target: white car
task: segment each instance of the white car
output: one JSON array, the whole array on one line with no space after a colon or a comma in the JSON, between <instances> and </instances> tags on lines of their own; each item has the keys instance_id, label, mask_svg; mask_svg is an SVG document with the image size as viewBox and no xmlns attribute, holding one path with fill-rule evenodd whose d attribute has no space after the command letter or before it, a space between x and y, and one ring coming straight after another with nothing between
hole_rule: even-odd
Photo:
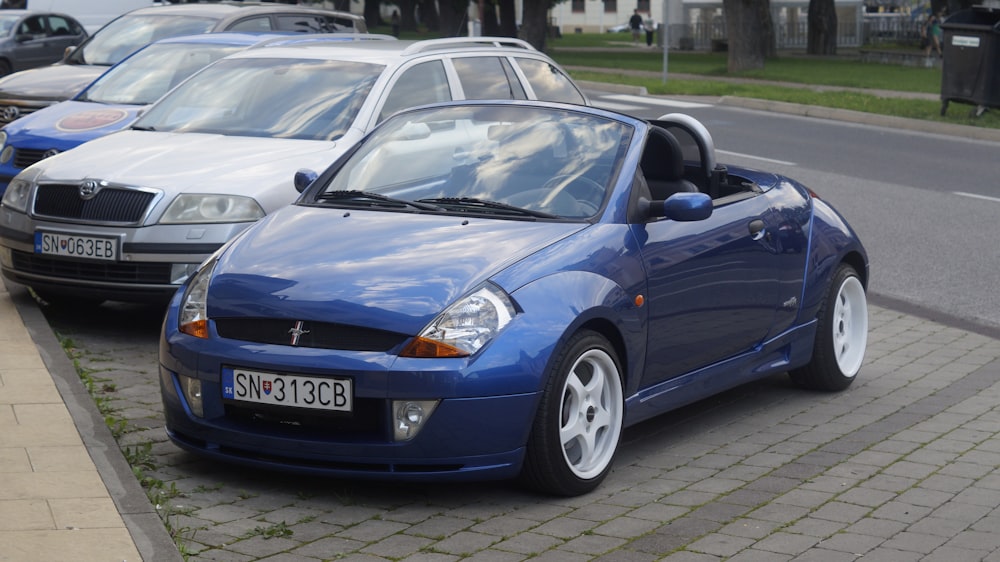
<instances>
[{"instance_id":1,"label":"white car","mask_svg":"<svg viewBox=\"0 0 1000 562\"><path fill-rule=\"evenodd\" d=\"M586 96L551 59L522 40L503 38L456 38L409 42L358 34L349 42L341 36L295 36L234 54L204 68L156 103L128 129L100 138L30 166L11 181L0 205L0 267L7 278L30 287L48 301L157 300L170 296L203 260L256 220L293 201L298 194L293 178L306 183L311 175L298 170L323 170L383 119L397 110L428 103L464 99L536 99L586 104ZM399 166L407 163L388 161L385 166Z\"/></svg>"}]
</instances>

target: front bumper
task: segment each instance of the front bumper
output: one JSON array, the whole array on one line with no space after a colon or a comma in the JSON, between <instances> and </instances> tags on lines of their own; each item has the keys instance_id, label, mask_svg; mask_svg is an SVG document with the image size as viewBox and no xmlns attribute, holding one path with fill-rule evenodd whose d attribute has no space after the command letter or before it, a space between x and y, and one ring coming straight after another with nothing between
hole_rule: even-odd
<instances>
[{"instance_id":1,"label":"front bumper","mask_svg":"<svg viewBox=\"0 0 1000 562\"><path fill-rule=\"evenodd\" d=\"M4 276L18 283L36 288L100 299L134 301L169 298L198 265L230 239L253 223L181 225L156 225L136 227L99 226L35 220L24 214L0 207L0 267ZM119 254L115 260L91 259L43 254L36 246L35 235L39 230L70 236L106 237L116 240Z\"/></svg>"}]
</instances>

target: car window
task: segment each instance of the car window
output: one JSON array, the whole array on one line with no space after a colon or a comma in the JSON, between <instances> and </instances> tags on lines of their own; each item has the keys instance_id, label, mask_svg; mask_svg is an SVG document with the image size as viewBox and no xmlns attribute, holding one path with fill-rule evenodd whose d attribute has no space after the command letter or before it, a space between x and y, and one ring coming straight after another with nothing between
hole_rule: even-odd
<instances>
[{"instance_id":1,"label":"car window","mask_svg":"<svg viewBox=\"0 0 1000 562\"><path fill-rule=\"evenodd\" d=\"M448 106L401 113L388 120L367 139L314 199L318 201L342 202L349 193L364 192L437 205L444 209L467 212L505 205L558 217L578 219L596 215L612 186L633 130L619 121L563 110L500 106L462 107ZM406 162L406 166L387 166L385 162ZM492 216L521 216L502 212Z\"/></svg>"},{"instance_id":2,"label":"car window","mask_svg":"<svg viewBox=\"0 0 1000 562\"><path fill-rule=\"evenodd\" d=\"M45 30L44 23L41 16L34 16L26 19L21 25L18 31L18 35L30 35L34 37L40 37L45 35Z\"/></svg>"},{"instance_id":3,"label":"car window","mask_svg":"<svg viewBox=\"0 0 1000 562\"><path fill-rule=\"evenodd\" d=\"M571 80L554 65L545 61L527 58L516 58L517 62L524 73L530 85L538 99L542 100L581 104L585 104L586 100L573 84Z\"/></svg>"},{"instance_id":4,"label":"car window","mask_svg":"<svg viewBox=\"0 0 1000 562\"><path fill-rule=\"evenodd\" d=\"M272 24L269 16L261 16L255 17L245 18L236 22L228 27L227 30L232 31L244 31L249 32L272 31Z\"/></svg>"},{"instance_id":5,"label":"car window","mask_svg":"<svg viewBox=\"0 0 1000 562\"><path fill-rule=\"evenodd\" d=\"M198 73L159 101L135 124L135 128L163 131L212 133L225 135L325 140L334 140L346 134L384 67L376 64L339 61L252 58L221 59Z\"/></svg>"},{"instance_id":6,"label":"car window","mask_svg":"<svg viewBox=\"0 0 1000 562\"><path fill-rule=\"evenodd\" d=\"M62 36L79 35L78 31L74 30L75 26L68 19L58 16L49 16L48 20L51 36Z\"/></svg>"},{"instance_id":7,"label":"car window","mask_svg":"<svg viewBox=\"0 0 1000 562\"><path fill-rule=\"evenodd\" d=\"M72 53L68 60L72 64L88 64L110 66L120 61L139 48L151 42L167 37L205 33L211 31L217 21L211 18L190 16L158 15L126 15L115 20L108 24Z\"/></svg>"},{"instance_id":8,"label":"car window","mask_svg":"<svg viewBox=\"0 0 1000 562\"><path fill-rule=\"evenodd\" d=\"M514 99L515 95L506 71L500 57L463 57L453 59L453 64L458 74L466 99Z\"/></svg>"},{"instance_id":9,"label":"car window","mask_svg":"<svg viewBox=\"0 0 1000 562\"><path fill-rule=\"evenodd\" d=\"M0 14L0 35L8 35L19 20L19 17L17 16L4 15Z\"/></svg>"},{"instance_id":10,"label":"car window","mask_svg":"<svg viewBox=\"0 0 1000 562\"><path fill-rule=\"evenodd\" d=\"M443 64L440 60L434 60L415 65L406 70L394 84L386 99L379 117L380 121L395 112L410 107L437 102L448 101L452 99L445 70Z\"/></svg>"},{"instance_id":11,"label":"car window","mask_svg":"<svg viewBox=\"0 0 1000 562\"><path fill-rule=\"evenodd\" d=\"M305 33L330 33L351 29L338 26L334 19L319 15L305 14L278 15L278 29L282 31L291 31Z\"/></svg>"},{"instance_id":12,"label":"car window","mask_svg":"<svg viewBox=\"0 0 1000 562\"><path fill-rule=\"evenodd\" d=\"M212 62L240 50L245 47L231 45L176 43L164 43L151 45L118 65L103 75L76 98L81 101L138 105L151 104L190 75Z\"/></svg>"}]
</instances>

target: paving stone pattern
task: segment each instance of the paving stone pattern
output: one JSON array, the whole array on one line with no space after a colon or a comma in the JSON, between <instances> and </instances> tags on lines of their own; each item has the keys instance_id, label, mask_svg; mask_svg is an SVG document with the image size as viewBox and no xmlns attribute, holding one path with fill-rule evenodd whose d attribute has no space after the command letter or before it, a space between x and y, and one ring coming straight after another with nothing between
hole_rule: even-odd
<instances>
[{"instance_id":1,"label":"paving stone pattern","mask_svg":"<svg viewBox=\"0 0 1000 562\"><path fill-rule=\"evenodd\" d=\"M579 498L552 498L527 493L508 483L424 485L322 479L251 470L202 460L174 447L163 435L156 367L156 342L160 319L157 309L107 308L96 318L46 313L79 365L99 383L123 434L119 441L131 458L141 460L159 510L188 560L303 562L321 560L402 560L565 561L842 560L1000 560L1000 341L879 307L871 307L871 336L866 363L858 381L845 392L830 394L800 391L783 374L739 388L626 430L614 472L596 492Z\"/></svg>"}]
</instances>

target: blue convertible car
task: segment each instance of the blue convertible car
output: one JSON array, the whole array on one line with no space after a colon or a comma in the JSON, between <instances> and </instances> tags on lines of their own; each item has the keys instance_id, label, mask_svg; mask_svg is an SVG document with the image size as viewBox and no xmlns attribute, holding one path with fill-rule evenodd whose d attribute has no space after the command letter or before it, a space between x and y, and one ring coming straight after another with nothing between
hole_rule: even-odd
<instances>
[{"instance_id":1,"label":"blue convertible car","mask_svg":"<svg viewBox=\"0 0 1000 562\"><path fill-rule=\"evenodd\" d=\"M584 494L598 486L612 468L623 428L745 382L782 372L809 389L838 390L848 387L861 369L867 340L867 255L859 239L840 215L803 185L783 176L717 164L711 136L697 120L676 113L648 122L595 108L537 102L467 102L428 106L396 114L321 175L302 171L295 177L302 193L297 202L265 218L214 254L176 295L166 314L160 352L160 378L168 435L178 446L210 457L262 467L330 475L419 481L519 478L531 488L558 495Z\"/></svg>"}]
</instances>

